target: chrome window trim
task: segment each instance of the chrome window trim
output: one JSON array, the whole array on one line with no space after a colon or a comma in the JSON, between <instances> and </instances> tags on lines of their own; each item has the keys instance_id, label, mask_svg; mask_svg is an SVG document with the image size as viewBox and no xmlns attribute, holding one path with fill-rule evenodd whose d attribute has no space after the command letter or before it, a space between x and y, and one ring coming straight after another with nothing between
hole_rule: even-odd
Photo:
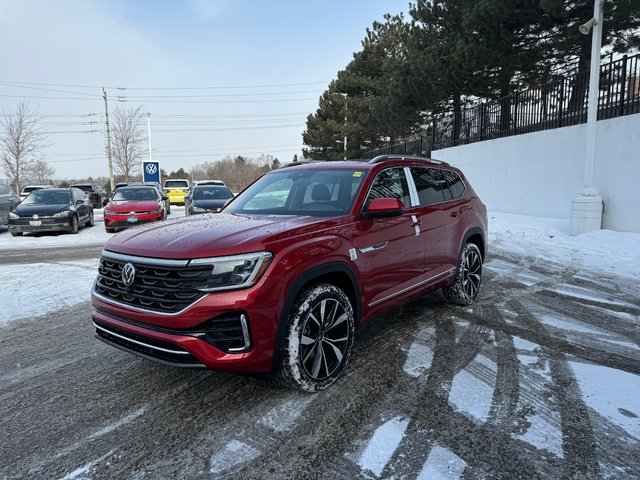
<instances>
[{"instance_id":1,"label":"chrome window trim","mask_svg":"<svg viewBox=\"0 0 640 480\"><path fill-rule=\"evenodd\" d=\"M404 169L405 176L408 186L412 205L411 206L412 208L420 206L419 196L413 179L411 173L409 166L405 166Z\"/></svg>"},{"instance_id":2,"label":"chrome window trim","mask_svg":"<svg viewBox=\"0 0 640 480\"><path fill-rule=\"evenodd\" d=\"M154 350L161 351L166 353L182 355L190 355L190 353L186 351L182 351L167 349L159 347L139 341L133 339L116 333L108 329L102 327L93 322L94 326L98 329L109 334L129 342L149 348Z\"/></svg>"},{"instance_id":3,"label":"chrome window trim","mask_svg":"<svg viewBox=\"0 0 640 480\"><path fill-rule=\"evenodd\" d=\"M401 290L369 304L368 303L369 308L374 306L404 293L430 282L447 274L454 272L457 269L454 267L446 271L431 277Z\"/></svg>"}]
</instances>

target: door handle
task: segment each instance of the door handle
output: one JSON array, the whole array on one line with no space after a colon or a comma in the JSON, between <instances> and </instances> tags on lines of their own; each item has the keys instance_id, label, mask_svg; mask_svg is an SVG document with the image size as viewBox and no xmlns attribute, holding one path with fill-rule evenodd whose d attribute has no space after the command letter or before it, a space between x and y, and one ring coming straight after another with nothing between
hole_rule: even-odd
<instances>
[{"instance_id":1,"label":"door handle","mask_svg":"<svg viewBox=\"0 0 640 480\"><path fill-rule=\"evenodd\" d=\"M456 211L454 211L450 213L450 216L455 218L456 217L458 216L458 212Z\"/></svg>"}]
</instances>

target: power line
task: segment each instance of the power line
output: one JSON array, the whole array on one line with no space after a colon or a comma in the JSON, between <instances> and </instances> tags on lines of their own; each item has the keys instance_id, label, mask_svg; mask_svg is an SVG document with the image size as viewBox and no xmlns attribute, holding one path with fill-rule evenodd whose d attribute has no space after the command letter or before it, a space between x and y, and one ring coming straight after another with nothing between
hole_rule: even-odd
<instances>
[{"instance_id":1,"label":"power line","mask_svg":"<svg viewBox=\"0 0 640 480\"><path fill-rule=\"evenodd\" d=\"M80 88L91 88L100 89L104 88L112 90L210 90L262 88L267 88L297 86L327 84L329 81L302 82L294 83L267 84L255 85L210 86L188 87L125 87L115 86L93 85L71 84L52 83L32 82L24 82L4 80L0 80L0 83L9 83L17 85L50 86L57 87Z\"/></svg>"}]
</instances>

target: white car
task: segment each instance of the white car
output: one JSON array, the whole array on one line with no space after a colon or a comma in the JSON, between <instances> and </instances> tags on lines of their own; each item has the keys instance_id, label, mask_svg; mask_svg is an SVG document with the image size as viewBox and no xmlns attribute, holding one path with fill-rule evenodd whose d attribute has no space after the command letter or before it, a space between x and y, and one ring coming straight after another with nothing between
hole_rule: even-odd
<instances>
[{"instance_id":1,"label":"white car","mask_svg":"<svg viewBox=\"0 0 640 480\"><path fill-rule=\"evenodd\" d=\"M19 196L20 196L21 201L25 199L31 192L42 189L49 188L53 188L53 186L51 185L28 185L23 188Z\"/></svg>"}]
</instances>

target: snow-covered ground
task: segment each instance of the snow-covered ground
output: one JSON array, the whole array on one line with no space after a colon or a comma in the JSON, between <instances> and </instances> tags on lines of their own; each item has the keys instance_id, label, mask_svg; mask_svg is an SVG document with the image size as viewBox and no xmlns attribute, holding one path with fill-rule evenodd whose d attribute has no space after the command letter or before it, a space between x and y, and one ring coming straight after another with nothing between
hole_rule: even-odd
<instances>
[{"instance_id":1,"label":"snow-covered ground","mask_svg":"<svg viewBox=\"0 0 640 480\"><path fill-rule=\"evenodd\" d=\"M499 244L501 248L527 251L549 261L567 261L573 256L578 255L583 266L640 280L640 234L603 230L572 237L568 235L569 220L549 219L493 212L489 216L489 249L492 244ZM5 306L0 313L0 323L14 319L18 316L30 316L37 313L43 314L65 305L73 305L87 300L95 274L95 262L32 264L28 269L21 265L0 265L0 304ZM114 235L104 232L101 210L96 210L94 227L81 229L78 235L64 234L28 235L20 237L11 237L6 229L0 232L0 256L3 250L68 247L75 245L101 245ZM173 206L170 218L184 217L184 207ZM48 301L42 302L44 296Z\"/></svg>"}]
</instances>

